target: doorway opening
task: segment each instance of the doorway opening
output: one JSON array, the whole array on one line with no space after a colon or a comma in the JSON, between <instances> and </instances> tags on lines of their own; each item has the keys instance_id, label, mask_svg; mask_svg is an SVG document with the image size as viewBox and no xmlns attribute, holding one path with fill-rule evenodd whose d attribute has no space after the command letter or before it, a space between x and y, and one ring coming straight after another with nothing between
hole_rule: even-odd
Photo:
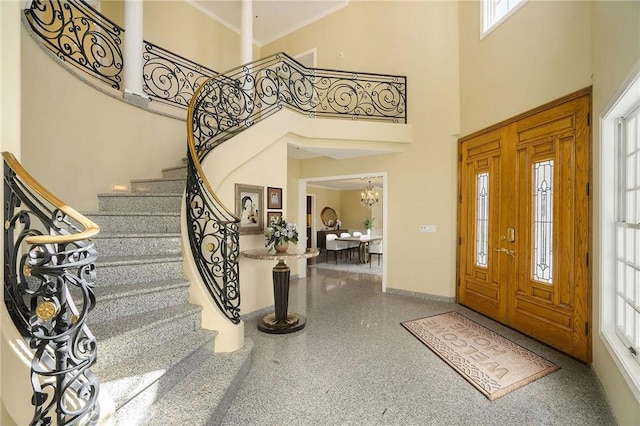
<instances>
[{"instance_id":1,"label":"doorway opening","mask_svg":"<svg viewBox=\"0 0 640 426\"><path fill-rule=\"evenodd\" d=\"M314 194L309 194L308 185L319 186L356 190L361 191L367 184L367 179L375 179L380 182L379 189L381 195L380 210L382 218L375 222L375 228L381 233L382 239L383 254L381 258L382 272L381 291L386 293L387 271L386 241L387 231L387 204L385 201L387 197L387 172L370 172L366 173L345 175L327 176L299 179L298 184L298 217L303 218L307 217L307 196ZM312 204L311 223L312 247L318 247L317 236L314 243L314 236L316 236L318 231L324 229L317 223L320 219L318 210L322 209L323 205ZM300 278L306 276L305 259L299 261L298 268ZM320 202L317 197L312 201ZM358 205L358 209L363 208Z\"/></svg>"}]
</instances>

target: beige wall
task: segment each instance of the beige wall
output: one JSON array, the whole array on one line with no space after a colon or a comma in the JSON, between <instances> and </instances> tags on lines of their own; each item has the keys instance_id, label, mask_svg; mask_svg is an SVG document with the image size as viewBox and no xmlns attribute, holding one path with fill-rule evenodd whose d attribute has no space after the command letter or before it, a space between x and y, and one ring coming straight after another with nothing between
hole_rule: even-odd
<instances>
[{"instance_id":1,"label":"beige wall","mask_svg":"<svg viewBox=\"0 0 640 426\"><path fill-rule=\"evenodd\" d=\"M263 200L266 204L266 186L283 187L283 200L286 204L287 196L286 183L287 179L286 156L286 143L278 142L263 150L260 156L252 158L234 171L229 177L226 184L218 190L218 195L233 211L235 200L235 183L264 186ZM277 262L241 258L240 262L241 314L246 314L273 305L272 269ZM253 248L264 248L265 238L262 234L244 235L240 237L240 245L242 251ZM262 211L263 223L266 223L266 209ZM288 212L284 210L285 217ZM290 262L292 266L296 262Z\"/></svg>"},{"instance_id":2,"label":"beige wall","mask_svg":"<svg viewBox=\"0 0 640 426\"><path fill-rule=\"evenodd\" d=\"M51 192L76 209L82 211L97 209L97 194L111 191L113 184L128 185L131 179L161 177L161 169L180 165L186 151L186 131L184 122L150 113L102 93L84 83L67 71L42 51L23 28L22 33L22 90L21 94L22 110L22 158L24 167Z\"/></svg>"},{"instance_id":3,"label":"beige wall","mask_svg":"<svg viewBox=\"0 0 640 426\"><path fill-rule=\"evenodd\" d=\"M144 0L143 20L144 24L144 39L161 47L215 71L221 72L240 65L240 35L219 23L185 1L149 0ZM124 28L124 2L120 0L102 0L100 4L100 12ZM260 51L259 47L254 46L254 58L258 58Z\"/></svg>"},{"instance_id":4,"label":"beige wall","mask_svg":"<svg viewBox=\"0 0 640 426\"><path fill-rule=\"evenodd\" d=\"M374 231L382 231L383 217L382 212L383 198L382 191L379 187L374 190L379 193L379 203L373 206L371 209L362 207L360 202L362 190L345 190L341 191L341 198L342 214L341 218L343 226L348 229L361 231L366 230L363 223L366 217L374 217ZM367 184L363 182L363 188Z\"/></svg>"},{"instance_id":5,"label":"beige wall","mask_svg":"<svg viewBox=\"0 0 640 426\"><path fill-rule=\"evenodd\" d=\"M598 196L601 192L600 153L601 153L599 117L607 104L613 97L640 58L640 2L609 2L591 2L592 25L593 93L593 176L595 197L593 201L594 210L593 227L594 243L593 292L593 318L594 322L593 345L593 366L607 394L608 399L613 408L620 425L640 425L640 405L630 390L604 345L599 334L600 330L600 290L601 286L600 241L600 200Z\"/></svg>"},{"instance_id":6,"label":"beige wall","mask_svg":"<svg viewBox=\"0 0 640 426\"><path fill-rule=\"evenodd\" d=\"M408 105L409 123L414 126L415 142L403 153L367 157L364 161L338 161L327 159L301 160L300 175L304 178L387 172L388 176L388 266L387 287L451 297L455 294L455 216L456 166L455 156L459 109L458 79L458 4L454 2L367 2L353 1L338 12L262 48L263 56L282 51L294 54L317 47L317 67L406 75L408 79ZM419 224L435 224L438 228L438 234L419 234Z\"/></svg>"},{"instance_id":7,"label":"beige wall","mask_svg":"<svg viewBox=\"0 0 640 426\"><path fill-rule=\"evenodd\" d=\"M206 15L202 12L184 1L144 0L144 39L202 65L206 66L218 72L222 72L240 65L240 39L239 35ZM257 48L254 53L259 54Z\"/></svg>"},{"instance_id":8,"label":"beige wall","mask_svg":"<svg viewBox=\"0 0 640 426\"><path fill-rule=\"evenodd\" d=\"M591 85L591 60L590 39L591 17L590 2L530 0L488 36L480 41L479 16L480 8L477 1L460 2L460 116L461 134L466 135L570 93Z\"/></svg>"},{"instance_id":9,"label":"beige wall","mask_svg":"<svg viewBox=\"0 0 640 426\"><path fill-rule=\"evenodd\" d=\"M324 187L316 186L308 183L307 188L307 193L315 196L315 209L314 213L315 221L314 225L316 230L323 230L327 228L321 219L321 213L324 207L330 207L334 209L338 217L342 222L342 227L346 229L347 227L342 219L344 213L341 204L341 191Z\"/></svg>"}]
</instances>

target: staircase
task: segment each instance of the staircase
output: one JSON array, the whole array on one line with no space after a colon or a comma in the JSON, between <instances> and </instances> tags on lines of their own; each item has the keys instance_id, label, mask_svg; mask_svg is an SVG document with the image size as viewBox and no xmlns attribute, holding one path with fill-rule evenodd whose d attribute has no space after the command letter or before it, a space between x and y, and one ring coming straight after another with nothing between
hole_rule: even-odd
<instances>
[{"instance_id":1,"label":"staircase","mask_svg":"<svg viewBox=\"0 0 640 426\"><path fill-rule=\"evenodd\" d=\"M131 193L99 193L99 212L84 214L100 226L102 232L93 239L99 255L96 264L96 308L88 315L88 325L98 340L98 361L92 369L101 382L101 391L109 393L116 405L116 425L199 425L219 423L249 368L253 343L247 338L244 349L231 353L214 353L216 332L201 328L201 307L189 303L189 283L184 279L180 229L180 211L186 180L185 165L163 170L163 179L131 180Z\"/></svg>"}]
</instances>

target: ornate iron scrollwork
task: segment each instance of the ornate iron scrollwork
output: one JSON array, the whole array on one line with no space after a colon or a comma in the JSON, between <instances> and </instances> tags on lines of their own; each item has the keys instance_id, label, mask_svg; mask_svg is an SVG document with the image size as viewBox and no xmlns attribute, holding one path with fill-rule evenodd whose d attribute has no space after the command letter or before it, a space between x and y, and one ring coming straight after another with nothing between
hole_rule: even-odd
<instances>
[{"instance_id":1,"label":"ornate iron scrollwork","mask_svg":"<svg viewBox=\"0 0 640 426\"><path fill-rule=\"evenodd\" d=\"M200 163L213 149L249 127L285 107L313 117L326 117L406 123L406 77L305 68L283 52L248 64L209 79L195 92L189 107L188 118L191 131L189 137L187 194L186 201L189 239L193 256L202 278L213 299L224 314L236 324L239 319L239 304L240 300L238 267L239 245L238 219L218 200L200 175Z\"/></svg>"},{"instance_id":2,"label":"ornate iron scrollwork","mask_svg":"<svg viewBox=\"0 0 640 426\"><path fill-rule=\"evenodd\" d=\"M195 165L189 156L186 196L187 205L191 207L187 209L187 220L189 224L189 237L191 250L194 255L194 260L205 285L218 307L232 322L237 324L240 320L239 315L240 295L239 288L239 238L238 225L234 217L229 215L224 209L220 209L220 204L206 190L200 174L195 171Z\"/></svg>"},{"instance_id":3,"label":"ornate iron scrollwork","mask_svg":"<svg viewBox=\"0 0 640 426\"><path fill-rule=\"evenodd\" d=\"M35 238L42 237L46 240L55 235L66 236L81 232L66 214L32 191L5 161L4 170L4 189L5 221L4 244L5 257L4 302L9 314L18 330L35 353L31 363L31 381L34 392L32 402L35 408L31 425L52 425L54 415L56 424L97 424L99 413L98 394L100 384L89 368L95 363L97 354L96 340L86 325L86 315L96 305L93 287L96 277L94 263L97 255L90 240L30 243ZM71 295L72 290L75 297L80 297L81 304L76 305Z\"/></svg>"},{"instance_id":4,"label":"ornate iron scrollwork","mask_svg":"<svg viewBox=\"0 0 640 426\"><path fill-rule=\"evenodd\" d=\"M164 103L186 109L194 93L203 82L218 73L214 71L151 43L145 41L145 51L143 55L144 63L143 67L144 79L143 91L149 95L151 99Z\"/></svg>"},{"instance_id":5,"label":"ornate iron scrollwork","mask_svg":"<svg viewBox=\"0 0 640 426\"><path fill-rule=\"evenodd\" d=\"M33 0L30 8L25 10L25 17L34 33L37 34L46 47L54 53L57 57L116 89L120 89L121 77L123 66L122 42L121 37L123 29L100 14L85 2L78 0L52 1Z\"/></svg>"}]
</instances>

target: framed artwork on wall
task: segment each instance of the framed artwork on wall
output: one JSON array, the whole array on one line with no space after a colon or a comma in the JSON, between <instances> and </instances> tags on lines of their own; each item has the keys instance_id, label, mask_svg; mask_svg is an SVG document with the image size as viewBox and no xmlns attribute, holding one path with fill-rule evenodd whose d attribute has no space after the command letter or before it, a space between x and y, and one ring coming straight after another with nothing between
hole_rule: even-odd
<instances>
[{"instance_id":1,"label":"framed artwork on wall","mask_svg":"<svg viewBox=\"0 0 640 426\"><path fill-rule=\"evenodd\" d=\"M264 211L263 197L264 187L260 186L241 184L235 183L235 214L240 218L239 229L240 234L259 234L264 232L264 225L263 221Z\"/></svg>"},{"instance_id":2,"label":"framed artwork on wall","mask_svg":"<svg viewBox=\"0 0 640 426\"><path fill-rule=\"evenodd\" d=\"M267 209L282 209L282 188L267 187Z\"/></svg>"},{"instance_id":3,"label":"framed artwork on wall","mask_svg":"<svg viewBox=\"0 0 640 426\"><path fill-rule=\"evenodd\" d=\"M270 211L268 212L267 213L267 225L265 226L269 226L271 222L272 218L282 217L282 212L280 211Z\"/></svg>"}]
</instances>

